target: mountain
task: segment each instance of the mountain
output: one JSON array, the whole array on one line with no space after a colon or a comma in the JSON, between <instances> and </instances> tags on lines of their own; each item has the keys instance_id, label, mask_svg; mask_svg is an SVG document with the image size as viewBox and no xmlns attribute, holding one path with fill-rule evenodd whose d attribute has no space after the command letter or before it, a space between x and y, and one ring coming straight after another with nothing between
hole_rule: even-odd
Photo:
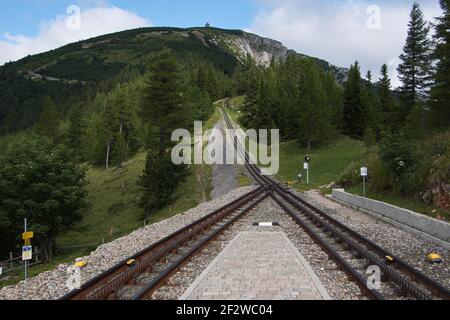
<instances>
[{"instance_id":1,"label":"mountain","mask_svg":"<svg viewBox=\"0 0 450 320\"><path fill-rule=\"evenodd\" d=\"M224 73L229 75L233 74L235 67L249 55L260 65L267 65L272 58L284 59L290 54L305 56L287 48L277 41L239 30L226 30L214 28L186 28L188 29L160 27L161 28L140 28L106 35L75 43L44 53L27 57L0 67L0 86L5 89L0 92L0 135L27 128L34 124L41 109L42 101L45 96L51 96L57 105L66 104L67 100L75 103L80 96L87 95L101 88L107 88L109 82L118 77L125 77L131 73L138 74L143 73L154 55L165 49L170 49L184 62L201 61L211 64ZM338 82L342 82L348 72L321 59L313 58L324 69L334 72Z\"/></svg>"}]
</instances>

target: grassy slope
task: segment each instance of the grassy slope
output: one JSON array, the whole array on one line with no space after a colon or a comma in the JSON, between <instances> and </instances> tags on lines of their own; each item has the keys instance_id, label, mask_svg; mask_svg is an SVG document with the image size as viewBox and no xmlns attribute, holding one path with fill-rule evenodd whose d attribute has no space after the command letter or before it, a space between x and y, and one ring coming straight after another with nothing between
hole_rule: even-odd
<instances>
[{"instance_id":1,"label":"grassy slope","mask_svg":"<svg viewBox=\"0 0 450 320\"><path fill-rule=\"evenodd\" d=\"M306 173L303 169L304 156L308 153L306 149L300 147L296 140L280 144L280 170L278 177L281 181L288 182L298 180L297 175L300 173L304 174L304 185L297 182L292 186L300 190L308 190L321 187L337 180L342 172L354 161L360 160L364 158L367 149L363 143L344 136L340 136L322 146L311 150L310 154L311 158L310 169L310 185L306 185Z\"/></svg>"}]
</instances>

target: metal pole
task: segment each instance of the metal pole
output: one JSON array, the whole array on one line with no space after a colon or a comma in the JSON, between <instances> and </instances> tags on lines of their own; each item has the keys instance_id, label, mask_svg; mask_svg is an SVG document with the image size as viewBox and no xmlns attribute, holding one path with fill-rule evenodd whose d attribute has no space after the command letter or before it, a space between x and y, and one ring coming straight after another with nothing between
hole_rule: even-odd
<instances>
[{"instance_id":1,"label":"metal pole","mask_svg":"<svg viewBox=\"0 0 450 320\"><path fill-rule=\"evenodd\" d=\"M25 260L24 263L24 277L26 281L28 277L28 272L27 268L28 264L28 261ZM25 217L24 222L24 231L26 234L27 230L27 220Z\"/></svg>"},{"instance_id":2,"label":"metal pole","mask_svg":"<svg viewBox=\"0 0 450 320\"><path fill-rule=\"evenodd\" d=\"M363 176L363 192L365 198L366 196L366 178L367 177Z\"/></svg>"},{"instance_id":3,"label":"metal pole","mask_svg":"<svg viewBox=\"0 0 450 320\"><path fill-rule=\"evenodd\" d=\"M309 166L308 164L307 175L307 183L309 186Z\"/></svg>"}]
</instances>

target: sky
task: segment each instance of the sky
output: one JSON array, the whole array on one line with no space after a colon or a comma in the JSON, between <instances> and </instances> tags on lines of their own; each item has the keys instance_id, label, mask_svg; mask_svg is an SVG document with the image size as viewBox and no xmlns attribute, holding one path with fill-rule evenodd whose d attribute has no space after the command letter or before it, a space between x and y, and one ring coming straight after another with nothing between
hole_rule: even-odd
<instances>
[{"instance_id":1,"label":"sky","mask_svg":"<svg viewBox=\"0 0 450 320\"><path fill-rule=\"evenodd\" d=\"M232 29L241 29L281 41L285 46L298 52L321 58L339 66L348 67L356 60L360 62L363 74L370 69L378 78L380 66L384 63L388 64L394 87L399 85L396 68L406 37L409 13L414 0L234 0L164 0L14 0L0 0L0 65L10 61L14 61L28 55L50 50L69 43L108 33L145 26L169 26L182 27L203 26L207 21L216 27ZM441 13L437 0L418 0L424 12L426 18L430 21Z\"/></svg>"}]
</instances>

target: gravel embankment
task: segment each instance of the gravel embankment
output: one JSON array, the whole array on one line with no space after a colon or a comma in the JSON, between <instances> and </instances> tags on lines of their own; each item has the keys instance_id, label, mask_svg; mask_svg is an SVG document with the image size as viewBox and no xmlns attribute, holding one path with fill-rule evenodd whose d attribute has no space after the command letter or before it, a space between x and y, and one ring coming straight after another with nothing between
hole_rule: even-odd
<instances>
[{"instance_id":1,"label":"gravel embankment","mask_svg":"<svg viewBox=\"0 0 450 320\"><path fill-rule=\"evenodd\" d=\"M177 215L168 219L140 229L124 237L118 239L112 242L101 246L84 259L88 264L82 271L82 282L85 282L108 269L126 258L144 249L153 243L161 239L192 222L240 197L254 189L254 186L235 189L222 197L203 204L182 214ZM51 300L59 298L68 292L66 282L68 277L67 272L68 264L63 264L50 271L41 274L33 278L13 286L5 287L0 290L0 300Z\"/></svg>"},{"instance_id":2,"label":"gravel embankment","mask_svg":"<svg viewBox=\"0 0 450 320\"><path fill-rule=\"evenodd\" d=\"M414 266L450 289L450 264L449 257L450 251L428 240L423 239L416 235L373 217L327 199L316 191L312 191L305 194L298 193L299 196L320 208L331 215L336 219L365 236L385 249ZM432 252L438 252L443 258L443 263L439 264L432 264L427 261L427 255Z\"/></svg>"}]
</instances>

